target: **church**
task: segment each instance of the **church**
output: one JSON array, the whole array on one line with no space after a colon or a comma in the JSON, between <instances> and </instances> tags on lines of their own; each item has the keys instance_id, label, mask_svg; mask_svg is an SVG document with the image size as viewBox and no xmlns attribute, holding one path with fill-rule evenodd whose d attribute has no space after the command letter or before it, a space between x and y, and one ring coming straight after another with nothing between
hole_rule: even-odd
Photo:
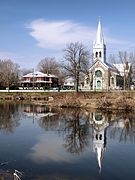
<instances>
[{"instance_id":1,"label":"church","mask_svg":"<svg viewBox=\"0 0 135 180\"><path fill-rule=\"evenodd\" d=\"M93 90L102 90L121 89L127 89L124 87L128 86L128 88L131 84L131 64L127 62L126 62L123 64L111 64L107 62L106 57L106 46L104 40L101 23L101 21L99 17L97 32L96 37L95 43L94 41L93 46L93 62L90 68L89 69L89 75L85 77L84 85L84 89L85 88Z\"/></svg>"}]
</instances>

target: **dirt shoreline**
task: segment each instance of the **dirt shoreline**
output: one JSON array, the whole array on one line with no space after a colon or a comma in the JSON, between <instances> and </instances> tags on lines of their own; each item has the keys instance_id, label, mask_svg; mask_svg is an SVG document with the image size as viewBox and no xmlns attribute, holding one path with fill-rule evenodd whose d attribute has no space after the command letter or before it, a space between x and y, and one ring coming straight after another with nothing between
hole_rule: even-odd
<instances>
[{"instance_id":1,"label":"dirt shoreline","mask_svg":"<svg viewBox=\"0 0 135 180\"><path fill-rule=\"evenodd\" d=\"M81 92L77 93L73 92L54 92L56 93L51 92L45 93L47 92L39 93L22 93L18 92L14 93L0 93L0 101L24 101L30 102L35 104L46 105L54 107L74 108L96 109L107 110L125 110L130 111L135 110L135 91L118 91L116 92Z\"/></svg>"}]
</instances>

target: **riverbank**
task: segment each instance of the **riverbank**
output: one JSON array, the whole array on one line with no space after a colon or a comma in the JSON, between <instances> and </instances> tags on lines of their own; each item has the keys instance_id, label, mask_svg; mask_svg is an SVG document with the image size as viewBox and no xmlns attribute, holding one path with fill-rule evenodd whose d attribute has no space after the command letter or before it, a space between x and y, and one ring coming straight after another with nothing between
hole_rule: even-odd
<instances>
[{"instance_id":1,"label":"riverbank","mask_svg":"<svg viewBox=\"0 0 135 180\"><path fill-rule=\"evenodd\" d=\"M110 109L119 110L125 110L129 111L131 110L135 110L135 91L119 91L115 92L81 92L77 93L73 92L34 92L33 93L29 92L24 93L16 92L12 93L10 92L4 93L0 92L0 101L24 101L31 102L35 104L48 105L54 107L79 108L83 108L90 109L92 108L104 110L112 110Z\"/></svg>"}]
</instances>

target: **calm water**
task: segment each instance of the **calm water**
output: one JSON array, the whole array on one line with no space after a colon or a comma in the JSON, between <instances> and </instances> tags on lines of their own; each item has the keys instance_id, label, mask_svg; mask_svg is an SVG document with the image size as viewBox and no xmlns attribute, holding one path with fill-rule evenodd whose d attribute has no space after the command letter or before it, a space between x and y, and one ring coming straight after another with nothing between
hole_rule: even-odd
<instances>
[{"instance_id":1,"label":"calm water","mask_svg":"<svg viewBox=\"0 0 135 180\"><path fill-rule=\"evenodd\" d=\"M57 109L52 109L42 106L36 106L28 104L10 104L0 104L0 169L7 170L12 173L16 169L24 173L22 179L31 179L33 180L40 179L44 180L49 179L54 180L58 179L89 180L96 180L100 179L107 180L131 180L135 179L135 114L111 113L107 113L84 111Z\"/></svg>"}]
</instances>

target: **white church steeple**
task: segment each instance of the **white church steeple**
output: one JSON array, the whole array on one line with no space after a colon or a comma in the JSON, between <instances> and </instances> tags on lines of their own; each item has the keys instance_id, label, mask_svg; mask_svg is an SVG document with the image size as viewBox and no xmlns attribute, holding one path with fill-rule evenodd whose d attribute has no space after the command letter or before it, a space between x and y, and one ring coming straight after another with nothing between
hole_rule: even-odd
<instances>
[{"instance_id":1,"label":"white church steeple","mask_svg":"<svg viewBox=\"0 0 135 180\"><path fill-rule=\"evenodd\" d=\"M100 16L99 18L97 31L96 40L95 44L98 45L103 45L104 44L104 40L102 30Z\"/></svg>"},{"instance_id":2,"label":"white church steeple","mask_svg":"<svg viewBox=\"0 0 135 180\"><path fill-rule=\"evenodd\" d=\"M103 62L106 62L106 47L104 43L104 39L102 29L100 16L99 18L97 32L96 36L96 40L93 45L93 59L94 61L99 60Z\"/></svg>"}]
</instances>

